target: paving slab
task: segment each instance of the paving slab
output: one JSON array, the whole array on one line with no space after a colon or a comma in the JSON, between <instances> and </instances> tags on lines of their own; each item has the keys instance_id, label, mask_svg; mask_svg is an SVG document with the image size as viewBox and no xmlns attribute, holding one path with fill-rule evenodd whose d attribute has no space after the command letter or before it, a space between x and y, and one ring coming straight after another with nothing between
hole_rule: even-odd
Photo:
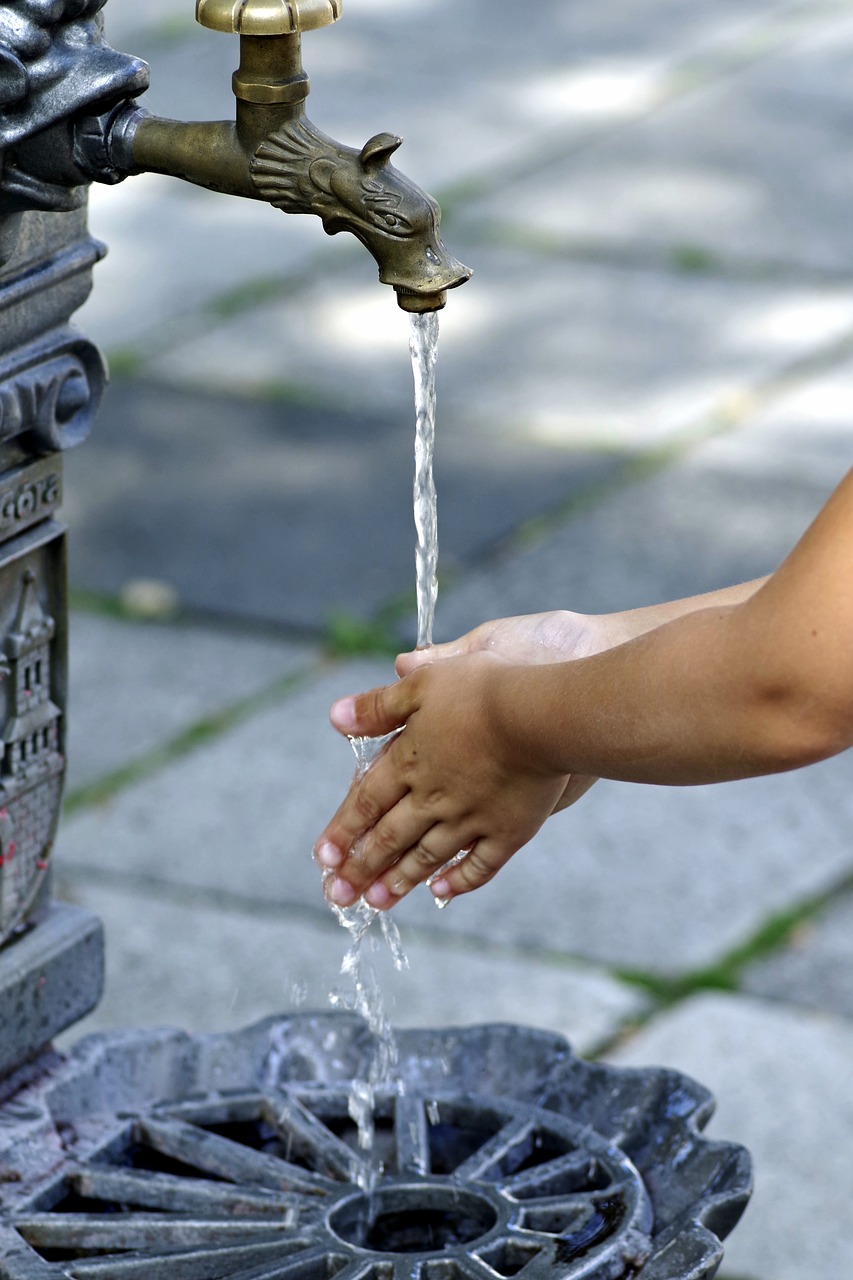
<instances>
[{"instance_id":1,"label":"paving slab","mask_svg":"<svg viewBox=\"0 0 853 1280\"><path fill-rule=\"evenodd\" d=\"M534 6L520 26L511 0L480 0L463 5L366 2L335 26L305 38L305 60L312 77L311 113L327 133L359 146L373 133L389 129L406 139L398 165L422 185L435 190L483 176L492 185L539 153L550 168L552 155L644 113L673 90L673 79L684 60L702 61L703 73L713 75L713 65L786 31L790 23L822 21L824 7L767 0L699 6L686 0L660 0L652 13L624 0L591 6L554 0ZM343 247L329 244L315 218L287 218L250 201L220 197L146 174L117 189L94 189L91 218L94 231L113 246L112 258L98 270L96 292L81 314L81 325L111 350L126 347L160 330L168 317L183 317L241 281L256 282L297 272L315 257L327 273L338 269ZM194 25L188 0L159 0L142 14L126 0L110 0L106 16L108 37L114 44L150 61L153 84L143 98L148 109L173 118L214 119L232 115L230 83L237 56L236 41ZM506 111L507 83L513 83L513 111Z\"/></svg>"},{"instance_id":2,"label":"paving slab","mask_svg":"<svg viewBox=\"0 0 853 1280\"><path fill-rule=\"evenodd\" d=\"M273 280L297 277L317 260L317 266L332 273L342 261L349 261L344 243L330 243L317 219L285 216L258 202L221 196L160 175L143 174L115 187L92 187L90 194L89 225L92 234L108 246L109 254L95 269L93 293L74 320L115 362L144 358L149 347L167 346L176 333L183 335L216 321L216 307L235 296L263 295Z\"/></svg>"},{"instance_id":3,"label":"paving slab","mask_svg":"<svg viewBox=\"0 0 853 1280\"><path fill-rule=\"evenodd\" d=\"M745 282L707 276L681 276L658 270L578 262L520 250L481 248L473 257L464 241L453 246L478 272L472 281L450 295L443 321L438 376L440 440L464 431L486 455L494 441L509 438L552 447L607 447L632 451L664 442L710 415L730 412L733 401L791 364L841 340L853 327L853 288ZM309 285L289 299L260 306L208 332L174 342L148 365L154 376L186 386L252 394L282 379L377 410L407 416L410 395L406 319L383 290L355 269Z\"/></svg>"},{"instance_id":4,"label":"paving slab","mask_svg":"<svg viewBox=\"0 0 853 1280\"><path fill-rule=\"evenodd\" d=\"M126 765L165 744L181 732L317 662L317 651L306 645L190 625L130 622L73 610L69 630L69 730L67 787L72 790Z\"/></svg>"},{"instance_id":5,"label":"paving slab","mask_svg":"<svg viewBox=\"0 0 853 1280\"><path fill-rule=\"evenodd\" d=\"M699 996L653 1022L611 1058L622 1065L664 1065L685 1071L710 1088L718 1100L718 1111L710 1127L709 1136L742 1142L753 1153L756 1188L752 1202L726 1245L725 1274L757 1280L834 1280L853 1271L853 1236L850 1231L849 1189L853 1182L853 1161L847 1136L853 1124L853 1102L849 1066L853 1049L853 1023L845 1019L782 1008L745 997Z\"/></svg>"},{"instance_id":6,"label":"paving slab","mask_svg":"<svg viewBox=\"0 0 853 1280\"><path fill-rule=\"evenodd\" d=\"M826 1010L853 1018L853 892L841 894L814 918L798 927L785 947L766 958L749 966L742 975L741 984L744 990L759 997Z\"/></svg>"},{"instance_id":7,"label":"paving slab","mask_svg":"<svg viewBox=\"0 0 853 1280\"><path fill-rule=\"evenodd\" d=\"M405 325L400 333L399 366L406 387L399 413L366 400L327 406L247 399L225 394L174 391L142 381L117 381L109 390L96 429L84 448L66 455L65 514L71 529L70 572L73 585L116 595L134 578L153 578L169 584L183 605L213 614L275 623L318 633L335 613L368 618L383 604L406 594L414 602L415 532L412 509L414 458L414 409ZM444 431L435 469L441 507L442 564L445 571L471 563L543 508L604 480L619 467L619 457L594 448L571 451L518 438L496 438L482 453L468 433Z\"/></svg>"},{"instance_id":8,"label":"paving slab","mask_svg":"<svg viewBox=\"0 0 853 1280\"><path fill-rule=\"evenodd\" d=\"M671 974L710 964L752 934L769 916L835 884L853 869L849 840L849 761L843 756L792 777L751 780L723 787L676 789L602 784L576 808L552 819L493 883L441 913L422 889L396 910L401 926L589 959L607 965ZM98 807L75 814L63 824L58 841L58 864L90 873L140 875L168 884L242 895L257 903L320 905L319 875L309 856L311 845L342 798L353 771L349 746L327 726L328 707L335 697L392 680L391 662L348 663Z\"/></svg>"},{"instance_id":9,"label":"paving slab","mask_svg":"<svg viewBox=\"0 0 853 1280\"><path fill-rule=\"evenodd\" d=\"M333 813L353 773L354 761L348 744L328 724L328 709L335 697L348 691L349 684L369 686L387 680L390 664L364 660L333 670L162 770L149 780L159 794L155 797L144 783L131 787L110 800L66 820L58 838L61 860L110 870L116 868L199 887L215 888L261 901L289 903L298 884L309 907L321 906L319 874L309 853L323 822L318 817ZM120 815L132 796L138 799L146 791L149 797L128 824ZM95 840L89 847L80 827L81 820Z\"/></svg>"},{"instance_id":10,"label":"paving slab","mask_svg":"<svg viewBox=\"0 0 853 1280\"><path fill-rule=\"evenodd\" d=\"M233 1030L265 1016L299 1007L327 1009L331 992L352 999L351 980L339 973L350 939L328 913L302 916L242 909L186 895L180 898L134 885L103 885L75 878L60 882L59 892L94 911L104 922L108 941L106 991L97 1011L64 1037L67 1044L90 1031L131 1026L174 1025L192 1031ZM646 1009L643 996L592 967L541 962L500 947L473 950L451 938L434 941L409 936L404 945L410 967L395 971L388 948L377 932L364 941L364 960L379 982L388 1015L396 1026L447 1026L499 1020L533 1025L568 1036L579 1051L590 1051Z\"/></svg>"},{"instance_id":11,"label":"paving slab","mask_svg":"<svg viewBox=\"0 0 853 1280\"><path fill-rule=\"evenodd\" d=\"M848 68L853 47L853 17L848 6L839 6L835 15L786 50L753 66L748 73L713 83L535 176L531 175L486 199L466 205L461 217L482 232L488 225L547 236L555 244L641 251L643 246L668 249L672 260L713 270L717 264L775 267L782 276L798 268L849 274L853 257L853 236L848 215L853 189L848 167L839 162L853 104Z\"/></svg>"},{"instance_id":12,"label":"paving slab","mask_svg":"<svg viewBox=\"0 0 853 1280\"><path fill-rule=\"evenodd\" d=\"M620 487L588 509L554 523L550 532L471 571L440 594L436 615L436 639L449 639L490 618L564 607L591 614L632 608L712 590L770 573L787 555L851 465L849 405L853 387L853 362L843 357L828 373L806 377L762 406L759 400L740 426L711 437L689 449L650 478Z\"/></svg>"}]
</instances>

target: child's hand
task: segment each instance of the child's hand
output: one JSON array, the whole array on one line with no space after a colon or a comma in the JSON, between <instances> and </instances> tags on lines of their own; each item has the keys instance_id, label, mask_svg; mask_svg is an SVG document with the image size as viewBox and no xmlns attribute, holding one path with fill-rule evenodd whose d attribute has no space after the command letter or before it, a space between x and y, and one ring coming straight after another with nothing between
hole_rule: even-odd
<instances>
[{"instance_id":1,"label":"child's hand","mask_svg":"<svg viewBox=\"0 0 853 1280\"><path fill-rule=\"evenodd\" d=\"M537 664L560 662L588 656L623 642L628 637L620 615L584 615L563 610L502 618L484 623L454 641L399 655L396 662L397 674L403 676L428 662L480 652L490 652L512 663Z\"/></svg>"},{"instance_id":2,"label":"child's hand","mask_svg":"<svg viewBox=\"0 0 853 1280\"><path fill-rule=\"evenodd\" d=\"M337 871L327 891L334 902L345 907L363 895L370 905L383 909L392 906L416 886L432 876L461 850L471 849L464 860L431 885L435 897L448 898L483 886L538 829L564 798L568 779L530 764L492 714L497 684L511 682L517 668L493 654L477 653L424 665L394 685L341 701L332 708L332 723L344 734L375 737L406 726L364 775L353 782L346 799L317 842L316 853L321 864Z\"/></svg>"},{"instance_id":3,"label":"child's hand","mask_svg":"<svg viewBox=\"0 0 853 1280\"><path fill-rule=\"evenodd\" d=\"M513 663L538 664L561 662L589 656L623 642L629 635L622 615L585 615L563 610L497 619L484 623L454 641L399 655L396 661L397 675L404 676L429 663L480 652L491 653ZM554 812L562 811L580 799L598 779L574 773L569 777L563 794L556 804Z\"/></svg>"}]
</instances>

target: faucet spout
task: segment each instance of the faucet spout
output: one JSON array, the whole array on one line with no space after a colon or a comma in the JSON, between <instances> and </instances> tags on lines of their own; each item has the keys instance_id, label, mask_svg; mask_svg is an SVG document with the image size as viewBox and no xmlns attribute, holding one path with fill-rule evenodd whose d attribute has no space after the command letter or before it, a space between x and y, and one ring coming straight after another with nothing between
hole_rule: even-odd
<instances>
[{"instance_id":1,"label":"faucet spout","mask_svg":"<svg viewBox=\"0 0 853 1280\"><path fill-rule=\"evenodd\" d=\"M262 198L286 212L317 214L329 236L347 230L360 240L378 263L380 281L396 289L400 306L409 311L436 310L444 306L447 291L469 280L471 271L449 254L440 237L440 209L436 202L389 162L402 140L389 132L373 136L360 151L332 140L303 116L289 123L263 141L253 156L252 177Z\"/></svg>"},{"instance_id":2,"label":"faucet spout","mask_svg":"<svg viewBox=\"0 0 853 1280\"><path fill-rule=\"evenodd\" d=\"M100 131L82 126L77 150L87 156L92 174L106 181L145 171L171 175L215 191L265 201L284 212L317 215L329 235L348 230L367 248L378 264L380 281L396 289L400 307L408 311L434 311L445 305L446 292L470 279L471 271L448 253L440 238L440 211L436 202L389 162L402 140L390 132L375 135L359 150L331 139L310 121L303 110L310 84L302 67L299 33L270 36L241 35L241 64L232 81L237 103L235 122L182 122L155 117L131 102L112 112Z\"/></svg>"}]
</instances>

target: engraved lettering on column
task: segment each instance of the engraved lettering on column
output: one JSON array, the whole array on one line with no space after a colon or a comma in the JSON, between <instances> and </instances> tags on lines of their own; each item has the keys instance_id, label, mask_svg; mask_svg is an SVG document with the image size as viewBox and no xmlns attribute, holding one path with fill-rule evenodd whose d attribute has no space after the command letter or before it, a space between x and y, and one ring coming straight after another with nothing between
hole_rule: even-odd
<instances>
[{"instance_id":1,"label":"engraved lettering on column","mask_svg":"<svg viewBox=\"0 0 853 1280\"><path fill-rule=\"evenodd\" d=\"M62 487L60 460L54 455L0 476L0 541L4 541L33 524L51 515L61 503Z\"/></svg>"}]
</instances>

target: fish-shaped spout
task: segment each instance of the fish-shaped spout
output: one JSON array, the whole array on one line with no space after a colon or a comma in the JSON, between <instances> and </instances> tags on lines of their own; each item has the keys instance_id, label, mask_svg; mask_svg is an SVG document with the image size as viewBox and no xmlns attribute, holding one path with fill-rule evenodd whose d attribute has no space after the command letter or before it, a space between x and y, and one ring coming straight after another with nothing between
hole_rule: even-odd
<instances>
[{"instance_id":1,"label":"fish-shaped spout","mask_svg":"<svg viewBox=\"0 0 853 1280\"><path fill-rule=\"evenodd\" d=\"M252 179L262 198L288 213L313 213L320 217L328 234L349 231L363 243L378 263L380 281L395 288L402 307L409 311L432 310L443 304L442 295L468 280L472 272L449 253L440 239L440 210L437 202L389 162L403 140L387 132L372 137L360 151L338 143L321 132L304 116L276 132L258 146L251 164Z\"/></svg>"}]
</instances>

